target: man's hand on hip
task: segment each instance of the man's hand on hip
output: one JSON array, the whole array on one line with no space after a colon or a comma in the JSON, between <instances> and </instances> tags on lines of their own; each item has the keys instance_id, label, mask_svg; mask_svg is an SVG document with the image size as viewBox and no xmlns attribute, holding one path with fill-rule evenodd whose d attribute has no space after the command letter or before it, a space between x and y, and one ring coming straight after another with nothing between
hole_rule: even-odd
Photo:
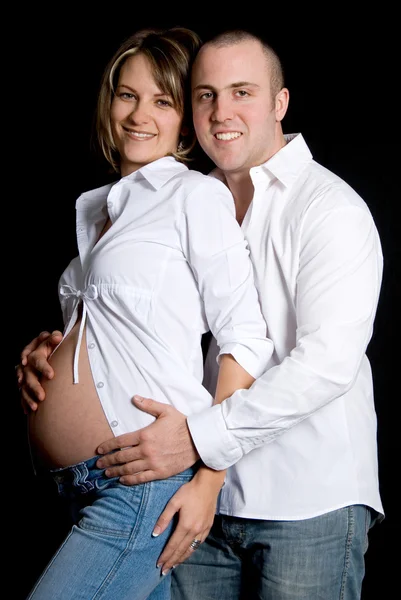
<instances>
[{"instance_id":1,"label":"man's hand on hip","mask_svg":"<svg viewBox=\"0 0 401 600\"><path fill-rule=\"evenodd\" d=\"M98 447L97 452L103 455L97 462L98 467L107 469L106 474L109 477L119 476L122 484L133 485L167 478L183 471L193 465L200 458L190 435L185 415L169 405L145 398L134 396L133 403L142 410L156 417L155 421L146 427L137 431L121 435L104 442Z\"/></svg>"}]
</instances>

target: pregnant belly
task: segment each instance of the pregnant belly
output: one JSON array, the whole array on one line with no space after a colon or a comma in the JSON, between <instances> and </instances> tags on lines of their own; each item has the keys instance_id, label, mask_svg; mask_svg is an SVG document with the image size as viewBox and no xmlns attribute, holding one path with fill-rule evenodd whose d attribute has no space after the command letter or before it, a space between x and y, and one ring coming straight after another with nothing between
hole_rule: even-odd
<instances>
[{"instance_id":1,"label":"pregnant belly","mask_svg":"<svg viewBox=\"0 0 401 600\"><path fill-rule=\"evenodd\" d=\"M30 443L35 464L50 468L64 467L87 459L95 455L98 445L114 436L104 413L94 385L88 358L85 333L82 339L79 360L79 383L73 384L73 362L79 326L78 322L49 360L55 372L53 380L47 380L42 382L46 395L45 400L39 404L37 411L30 413L28 417Z\"/></svg>"}]
</instances>

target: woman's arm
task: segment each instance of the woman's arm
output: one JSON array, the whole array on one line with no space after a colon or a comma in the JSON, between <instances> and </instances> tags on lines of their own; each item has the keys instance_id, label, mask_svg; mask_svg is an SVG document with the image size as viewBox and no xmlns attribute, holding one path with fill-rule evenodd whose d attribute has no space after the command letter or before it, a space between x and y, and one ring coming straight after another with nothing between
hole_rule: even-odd
<instances>
[{"instance_id":1,"label":"woman's arm","mask_svg":"<svg viewBox=\"0 0 401 600\"><path fill-rule=\"evenodd\" d=\"M226 470L216 471L202 464L191 481L181 487L171 499L157 521L153 535L160 535L166 528L175 514L179 512L179 519L175 529L159 559L158 564L165 575L171 568L186 560L194 550L189 546L194 539L203 542L211 529L216 511L217 499L225 478ZM238 364L231 354L225 354L220 357L220 364L215 396L214 404L220 403L239 389L249 388L255 379L242 367Z\"/></svg>"}]
</instances>

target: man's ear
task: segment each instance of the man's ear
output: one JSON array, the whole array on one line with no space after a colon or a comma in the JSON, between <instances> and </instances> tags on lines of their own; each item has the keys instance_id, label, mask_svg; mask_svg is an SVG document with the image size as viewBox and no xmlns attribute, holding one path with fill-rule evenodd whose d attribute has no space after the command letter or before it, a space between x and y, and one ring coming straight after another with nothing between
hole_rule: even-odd
<instances>
[{"instance_id":1,"label":"man's ear","mask_svg":"<svg viewBox=\"0 0 401 600\"><path fill-rule=\"evenodd\" d=\"M289 90L286 88L282 88L276 96L275 103L275 107L276 121L281 122L285 115L287 111L289 103Z\"/></svg>"}]
</instances>

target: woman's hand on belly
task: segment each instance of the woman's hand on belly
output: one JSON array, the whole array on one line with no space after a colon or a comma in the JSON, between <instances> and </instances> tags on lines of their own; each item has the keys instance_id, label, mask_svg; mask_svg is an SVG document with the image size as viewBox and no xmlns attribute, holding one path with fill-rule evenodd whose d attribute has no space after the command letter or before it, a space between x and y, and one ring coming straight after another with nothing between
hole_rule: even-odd
<instances>
[{"instance_id":1,"label":"woman's hand on belly","mask_svg":"<svg viewBox=\"0 0 401 600\"><path fill-rule=\"evenodd\" d=\"M45 380L51 380L54 376L54 371L49 361L51 355L62 339L64 334L57 330L52 333L45 331L31 341L23 350L21 354L21 362L16 368L17 380L21 396L21 404L25 414L27 414L29 410L36 411L38 407L38 403L45 399L45 391L41 383L41 377Z\"/></svg>"}]
</instances>

